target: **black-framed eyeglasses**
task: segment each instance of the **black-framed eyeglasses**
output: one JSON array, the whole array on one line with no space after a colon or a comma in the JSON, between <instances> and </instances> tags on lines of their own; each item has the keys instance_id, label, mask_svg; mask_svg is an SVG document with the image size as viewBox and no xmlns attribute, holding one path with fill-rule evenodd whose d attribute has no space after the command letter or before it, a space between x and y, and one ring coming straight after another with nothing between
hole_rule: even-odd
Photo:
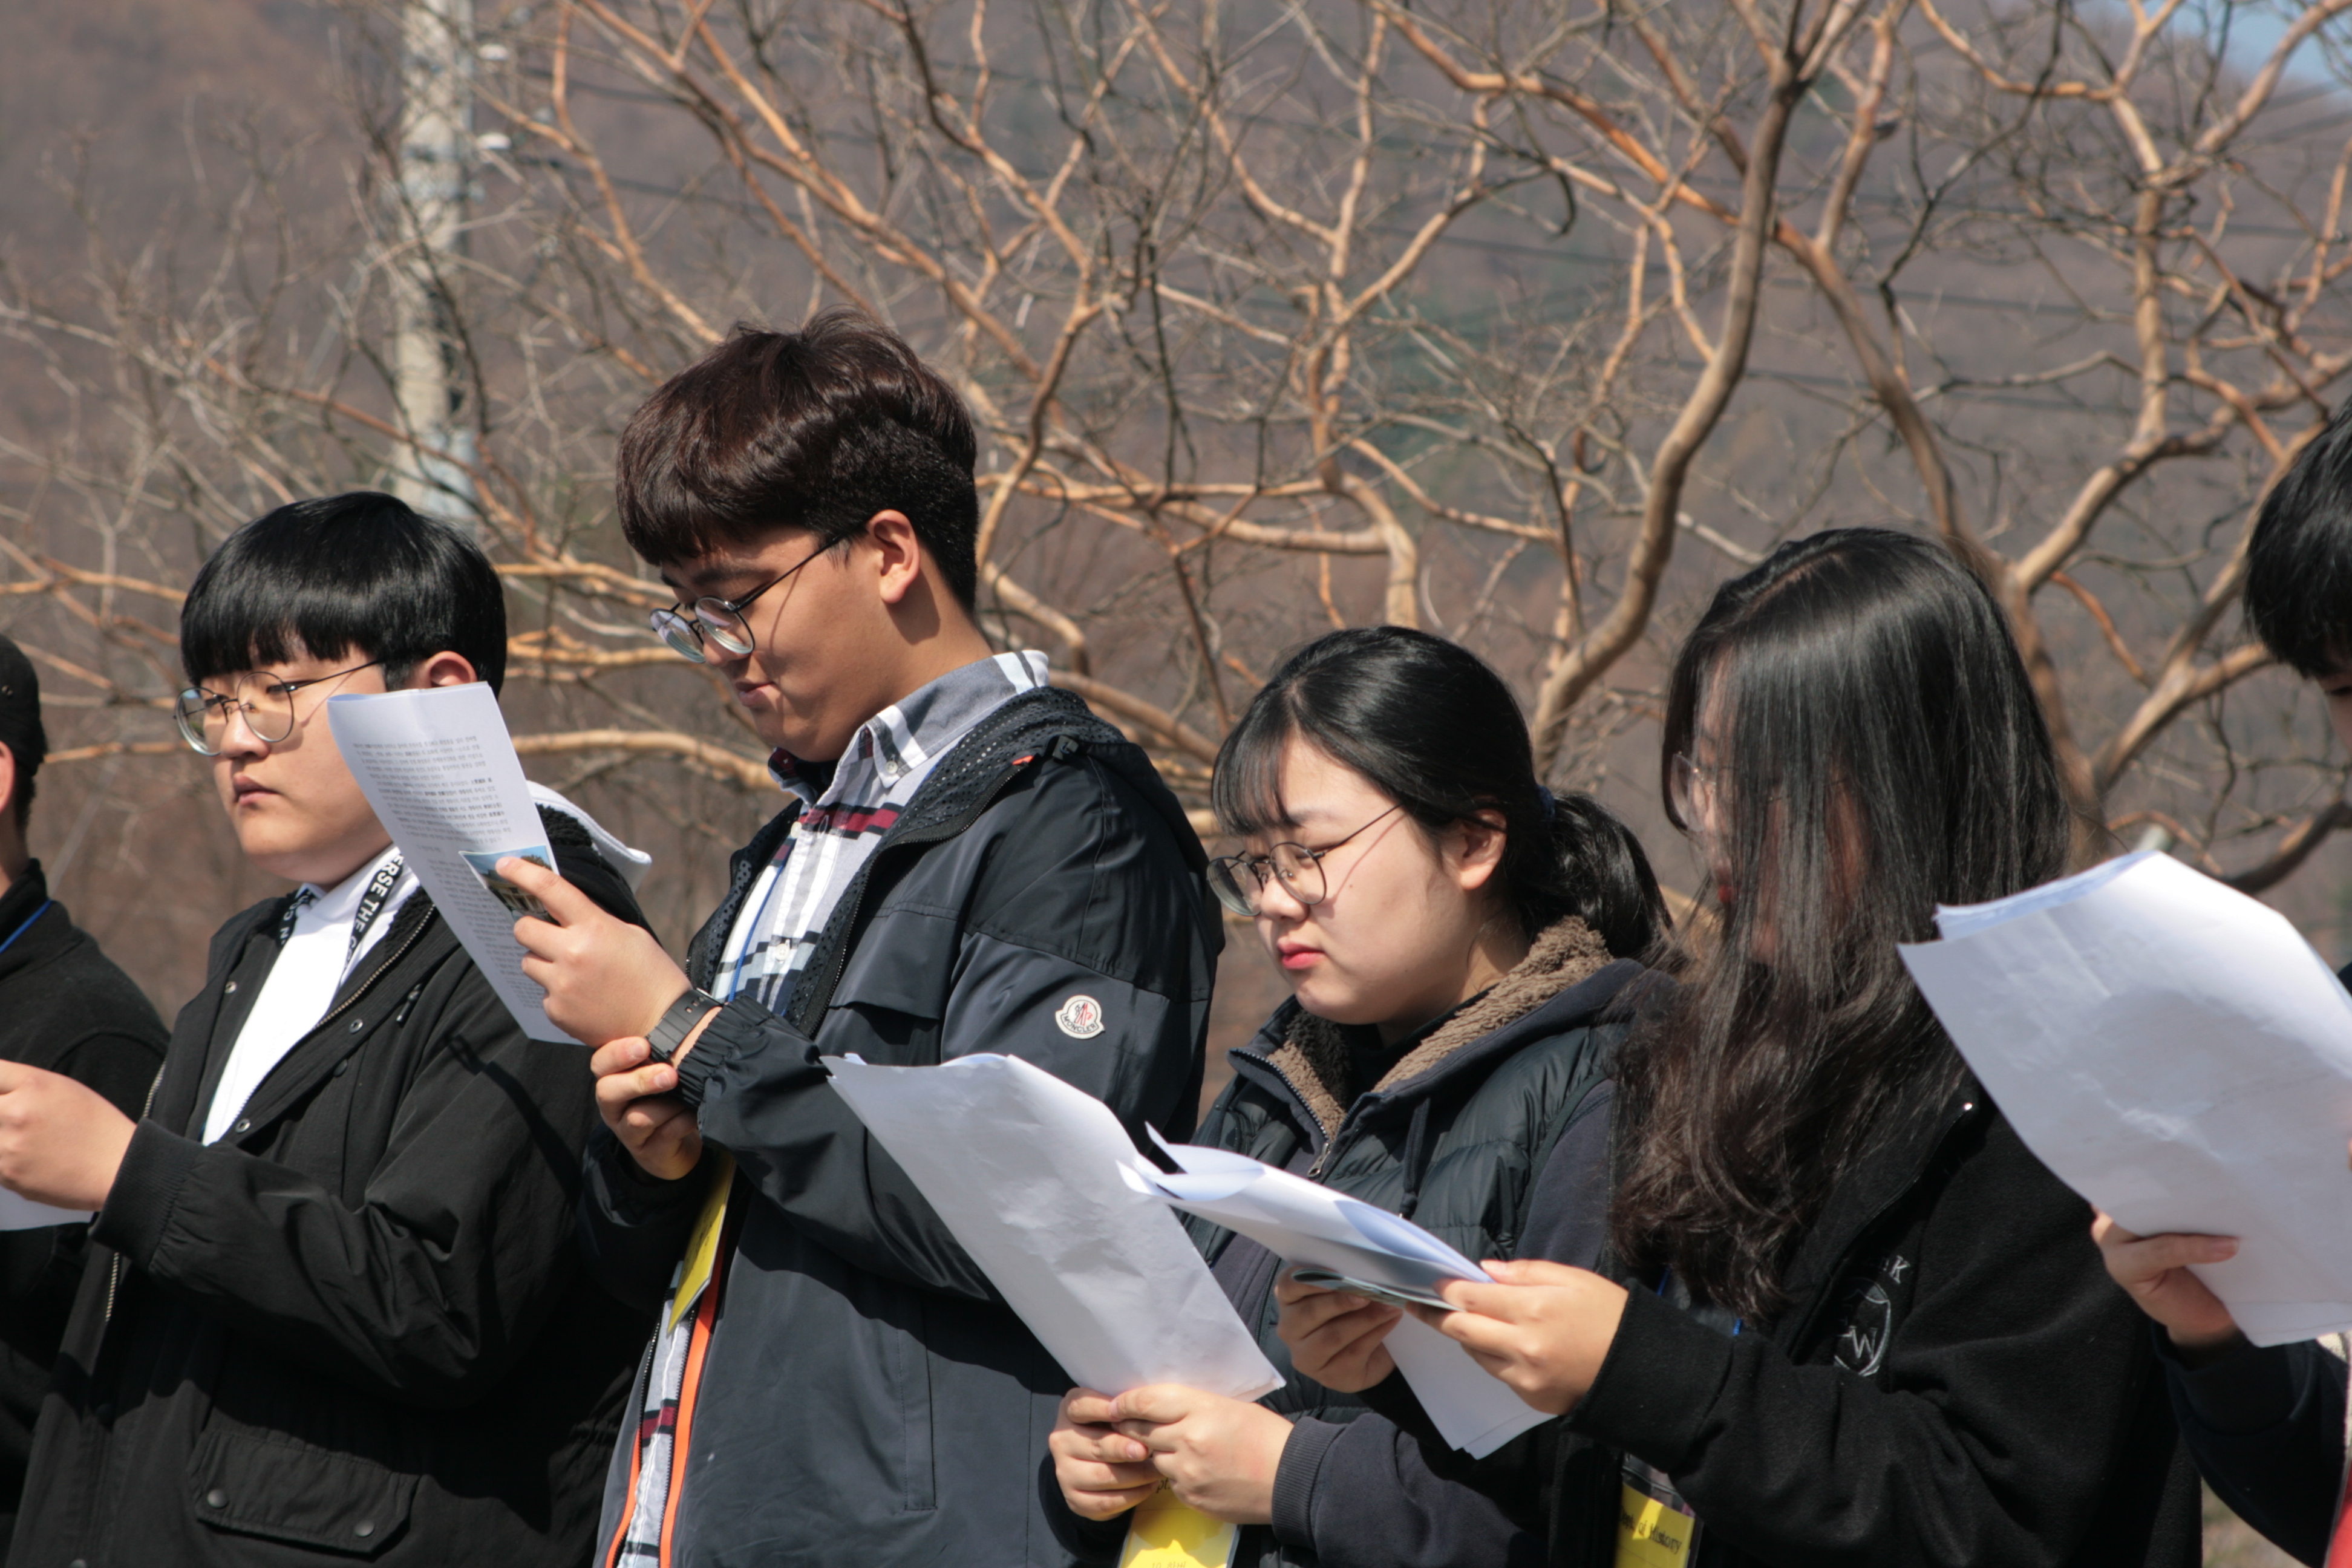
<instances>
[{"instance_id":1,"label":"black-framed eyeglasses","mask_svg":"<svg viewBox=\"0 0 2352 1568\"><path fill-rule=\"evenodd\" d=\"M1402 807L1401 803L1387 809L1340 839L1318 849L1294 842L1277 843L1265 855L1244 854L1219 858L1209 864L1208 879L1212 890L1223 905L1240 916L1255 917L1270 876L1280 879L1286 894L1303 907L1317 907L1328 894L1328 881L1321 863L1324 857L1357 837Z\"/></svg>"},{"instance_id":2,"label":"black-framed eyeglasses","mask_svg":"<svg viewBox=\"0 0 2352 1568\"><path fill-rule=\"evenodd\" d=\"M276 744L289 739L298 723L293 695L305 688L335 680L382 662L371 660L331 674L299 680L241 681L236 693L224 694L192 686L178 695L173 715L184 741L201 755L219 755L232 718L241 715L254 736L266 743Z\"/></svg>"},{"instance_id":3,"label":"black-framed eyeglasses","mask_svg":"<svg viewBox=\"0 0 2352 1568\"><path fill-rule=\"evenodd\" d=\"M732 602L709 595L696 600L687 615L683 604L654 611L648 616L654 634L673 651L698 665L710 662L707 643L714 643L730 658L744 658L755 650L757 641L740 613L762 595L790 578L832 547L830 542L822 544L794 565Z\"/></svg>"}]
</instances>

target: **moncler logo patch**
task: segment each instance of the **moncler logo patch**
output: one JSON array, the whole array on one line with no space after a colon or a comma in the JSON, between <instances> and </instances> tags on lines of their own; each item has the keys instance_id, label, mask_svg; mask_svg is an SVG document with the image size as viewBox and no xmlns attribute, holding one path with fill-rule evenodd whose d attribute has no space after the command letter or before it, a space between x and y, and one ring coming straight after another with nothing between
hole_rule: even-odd
<instances>
[{"instance_id":1,"label":"moncler logo patch","mask_svg":"<svg viewBox=\"0 0 2352 1568\"><path fill-rule=\"evenodd\" d=\"M1100 1035L1105 1029L1101 1006L1092 996L1076 994L1068 998L1054 1015L1056 1025L1066 1035L1075 1038L1088 1039Z\"/></svg>"}]
</instances>

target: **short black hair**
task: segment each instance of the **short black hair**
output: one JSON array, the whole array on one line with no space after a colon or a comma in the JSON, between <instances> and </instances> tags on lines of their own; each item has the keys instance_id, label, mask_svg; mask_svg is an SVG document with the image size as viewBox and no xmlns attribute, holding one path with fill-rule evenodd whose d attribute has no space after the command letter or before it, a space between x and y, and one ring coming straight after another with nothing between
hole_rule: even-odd
<instances>
[{"instance_id":1,"label":"short black hair","mask_svg":"<svg viewBox=\"0 0 2352 1568\"><path fill-rule=\"evenodd\" d=\"M2294 462L2263 502L2250 543L2243 601L2251 628L2273 655L2308 679L2341 672L2352 659L2352 400L2347 400Z\"/></svg>"},{"instance_id":2,"label":"short black hair","mask_svg":"<svg viewBox=\"0 0 2352 1568\"><path fill-rule=\"evenodd\" d=\"M887 509L901 511L965 608L976 602L978 503L972 475L978 449L974 426L961 398L901 339L858 311L836 308L814 316L796 334L739 325L729 338L663 385L632 417L618 444L615 493L625 535L634 550L652 565L664 566L758 539L780 526L812 529L824 548L861 535L873 516Z\"/></svg>"},{"instance_id":3,"label":"short black hair","mask_svg":"<svg viewBox=\"0 0 2352 1568\"><path fill-rule=\"evenodd\" d=\"M14 759L16 778L13 797L14 811L20 828L26 823L35 792L35 778L47 752L47 742L41 714L39 683L34 668L15 640L0 635L0 745L5 745Z\"/></svg>"},{"instance_id":4,"label":"short black hair","mask_svg":"<svg viewBox=\"0 0 2352 1568\"><path fill-rule=\"evenodd\" d=\"M201 568L182 609L181 647L183 668L192 683L306 654L325 659L359 651L382 663L387 687L402 684L419 662L444 649L463 655L495 692L503 683L507 638L504 591L495 569L475 542L451 525L422 516L394 496L357 491L290 502L245 525L226 540Z\"/></svg>"}]
</instances>

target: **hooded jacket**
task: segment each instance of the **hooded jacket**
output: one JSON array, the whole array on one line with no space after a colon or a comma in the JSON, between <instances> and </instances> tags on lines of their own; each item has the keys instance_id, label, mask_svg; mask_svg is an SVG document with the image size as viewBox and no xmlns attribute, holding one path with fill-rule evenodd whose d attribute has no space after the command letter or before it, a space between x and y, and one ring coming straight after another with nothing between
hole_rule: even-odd
<instances>
[{"instance_id":1,"label":"hooded jacket","mask_svg":"<svg viewBox=\"0 0 2352 1568\"><path fill-rule=\"evenodd\" d=\"M64 1074L95 1089L130 1117L138 1116L163 1058L168 1033L148 999L49 897L38 862L33 862L0 899L0 1058ZM37 1420L87 1254L85 1226L73 1225L0 1232L0 1559L5 1555Z\"/></svg>"},{"instance_id":2,"label":"hooded jacket","mask_svg":"<svg viewBox=\"0 0 2352 1568\"><path fill-rule=\"evenodd\" d=\"M1412 1220L1471 1258L1535 1257L1587 1266L1597 1262L1606 1232L1610 1066L1643 967L1612 958L1592 930L1571 916L1541 933L1524 960L1486 993L1426 1031L1369 1085L1353 1083L1354 1035L1286 1003L1248 1047L1232 1053L1235 1077L1210 1113L1197 1142L1247 1154ZM1281 1262L1256 1243L1195 1217L1187 1226L1241 1315L1286 1382L1260 1403L1295 1421L1276 1474L1272 1525L1245 1528L1237 1561L1253 1568L1306 1568L1316 1563L1406 1568L1539 1563L1543 1538L1517 1528L1491 1500L1433 1474L1415 1439L1350 1395L1329 1390L1293 1372L1272 1292Z\"/></svg>"},{"instance_id":3,"label":"hooded jacket","mask_svg":"<svg viewBox=\"0 0 2352 1568\"><path fill-rule=\"evenodd\" d=\"M744 996L715 1014L680 1066L678 1094L697 1110L703 1138L736 1159L716 1312L692 1413L671 1463L672 1568L747 1563L1040 1568L1116 1560L1119 1533L1076 1525L1055 1502L1045 1444L1068 1380L828 1083L821 1058L854 1053L877 1065L927 1065L983 1050L1019 1055L1105 1101L1139 1139L1145 1121L1180 1136L1195 1118L1218 923L1209 910L1199 842L1147 758L1066 692L1045 689L1013 697L980 721L943 757L836 904L782 1017ZM582 1222L599 1277L651 1321L673 1278L709 1186L702 1168L674 1183L648 1178L609 1136L599 1135L590 1159ZM688 975L706 986L748 889L791 827L796 802L734 857L730 893L691 945ZM599 1541L609 1547L628 1506L635 1442L614 1453Z\"/></svg>"},{"instance_id":4,"label":"hooded jacket","mask_svg":"<svg viewBox=\"0 0 2352 1568\"><path fill-rule=\"evenodd\" d=\"M209 1094L278 950L274 932L288 899L269 900L231 919L214 939L205 989L181 1011L162 1074L102 1210L36 1444L12 1563L20 1568L271 1568L359 1563L576 1568L589 1552L598 1478L613 1441L643 1321L607 1299L578 1267L572 1225L583 1147L596 1116L583 1048L528 1040L422 890L341 985L327 1013L260 1083L226 1137L199 1142ZM634 898L569 816L541 813L560 871L612 913L640 921Z\"/></svg>"},{"instance_id":5,"label":"hooded jacket","mask_svg":"<svg viewBox=\"0 0 2352 1568\"><path fill-rule=\"evenodd\" d=\"M1802 1563L1811 1568L2190 1568L2200 1560L2200 1495L2138 1310L2108 1279L2089 1234L2090 1210L2029 1152L1997 1110L1972 1083L1904 1117L1832 1191L1783 1276L1788 1305L1769 1323L1736 1323L1717 1310L1687 1310L1672 1281L1633 1282L1621 1326L1591 1389L1572 1411L1475 1465L1450 1462L1423 1436L1436 1468L1474 1482L1552 1539L1551 1562L1572 1568L1612 1568L1628 1455L1667 1474L1700 1521L1696 1568ZM1390 1379L1371 1401L1414 1421L1401 1379Z\"/></svg>"}]
</instances>

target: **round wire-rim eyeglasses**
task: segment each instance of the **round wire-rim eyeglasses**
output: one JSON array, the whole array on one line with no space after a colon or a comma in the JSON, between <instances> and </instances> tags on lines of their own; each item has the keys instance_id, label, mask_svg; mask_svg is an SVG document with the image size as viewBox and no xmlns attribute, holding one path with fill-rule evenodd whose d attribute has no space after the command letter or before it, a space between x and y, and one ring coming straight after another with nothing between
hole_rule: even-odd
<instances>
[{"instance_id":1,"label":"round wire-rim eyeglasses","mask_svg":"<svg viewBox=\"0 0 2352 1568\"><path fill-rule=\"evenodd\" d=\"M1286 893L1305 909L1318 906L1328 894L1328 881L1321 863L1324 857L1349 842L1403 807L1399 802L1339 840L1317 849L1289 841L1275 844L1265 855L1244 854L1218 858L1209 863L1208 879L1211 889L1223 906L1239 916L1255 918L1270 873L1281 880ZM1241 874L1245 871L1250 875L1246 883Z\"/></svg>"},{"instance_id":2,"label":"round wire-rim eyeglasses","mask_svg":"<svg viewBox=\"0 0 2352 1568\"><path fill-rule=\"evenodd\" d=\"M711 662L708 644L714 643L730 658L745 658L756 649L756 639L740 613L759 597L801 571L833 546L831 542L821 544L796 564L733 601L705 595L688 606L677 605L650 612L649 622L654 635L677 655L698 665Z\"/></svg>"},{"instance_id":3,"label":"round wire-rim eyeglasses","mask_svg":"<svg viewBox=\"0 0 2352 1568\"><path fill-rule=\"evenodd\" d=\"M298 680L273 680L260 684L254 697L214 692L197 686L182 689L175 702L174 718L183 738L193 750L205 756L218 756L233 714L242 716L253 736L270 745L288 740L298 724L292 697L302 689L332 681L381 663L370 660L331 674ZM251 689L251 682L239 682L240 689Z\"/></svg>"}]
</instances>

